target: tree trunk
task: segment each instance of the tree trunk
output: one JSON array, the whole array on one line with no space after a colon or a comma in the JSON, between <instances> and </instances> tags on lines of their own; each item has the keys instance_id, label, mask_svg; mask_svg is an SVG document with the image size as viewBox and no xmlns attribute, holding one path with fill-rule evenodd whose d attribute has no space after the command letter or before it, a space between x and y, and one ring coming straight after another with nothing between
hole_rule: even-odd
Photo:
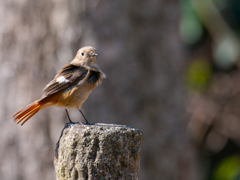
<instances>
[{"instance_id":1,"label":"tree trunk","mask_svg":"<svg viewBox=\"0 0 240 180\"><path fill-rule=\"evenodd\" d=\"M0 81L1 85L0 94L0 121L1 125L0 136L0 179L9 180L15 179L20 180L50 180L55 179L53 163L54 145L58 138L59 133L67 120L64 110L50 107L40 111L22 127L15 124L10 117L7 121L5 117L22 108L41 97L43 88L65 64L70 62L79 48L85 45L91 45L97 48L98 56L97 60L100 67L107 76L102 85L95 89L81 108L89 120L93 122L124 124L136 127L144 132L145 141L142 147L142 161L139 179L143 180L148 179L197 180L199 176L196 155L194 150L190 145L185 131L188 120L185 114L185 102L187 95L184 86L183 78L186 59L184 55L178 33L179 15L179 4L177 0L157 1L132 0L106 1L65 1L61 0L37 1L32 0L16 1L2 0L0 4L0 65ZM73 110L69 112L72 119L79 121L81 116L78 112Z\"/></svg>"}]
</instances>

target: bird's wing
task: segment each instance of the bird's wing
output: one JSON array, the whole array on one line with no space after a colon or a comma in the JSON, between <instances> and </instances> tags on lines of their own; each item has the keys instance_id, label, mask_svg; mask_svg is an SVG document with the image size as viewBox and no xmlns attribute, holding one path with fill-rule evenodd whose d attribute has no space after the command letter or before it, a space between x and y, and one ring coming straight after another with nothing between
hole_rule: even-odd
<instances>
[{"instance_id":1,"label":"bird's wing","mask_svg":"<svg viewBox=\"0 0 240 180\"><path fill-rule=\"evenodd\" d=\"M46 97L61 91L78 84L87 76L88 72L88 71L86 68L73 65L74 64L67 64L59 71L52 81L49 82L43 90L44 92L43 96Z\"/></svg>"}]
</instances>

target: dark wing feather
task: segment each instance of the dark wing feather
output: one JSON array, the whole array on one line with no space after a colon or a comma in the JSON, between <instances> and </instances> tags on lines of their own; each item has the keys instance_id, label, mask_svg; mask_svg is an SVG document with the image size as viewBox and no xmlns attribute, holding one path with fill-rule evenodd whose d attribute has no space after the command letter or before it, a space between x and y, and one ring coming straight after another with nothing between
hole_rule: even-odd
<instances>
[{"instance_id":1,"label":"dark wing feather","mask_svg":"<svg viewBox=\"0 0 240 180\"><path fill-rule=\"evenodd\" d=\"M43 91L45 91L44 92L43 96L46 97L56 93L73 86L77 84L86 77L88 71L86 68L77 66L70 64L68 64L62 68L55 77L52 81L47 84ZM69 81L67 82L63 82L61 83L57 82L57 78L62 77L60 76L64 76L65 79Z\"/></svg>"},{"instance_id":2,"label":"dark wing feather","mask_svg":"<svg viewBox=\"0 0 240 180\"><path fill-rule=\"evenodd\" d=\"M88 83L96 83L96 81L98 81L100 77L100 73L96 71L90 71L90 74L87 80Z\"/></svg>"}]
</instances>

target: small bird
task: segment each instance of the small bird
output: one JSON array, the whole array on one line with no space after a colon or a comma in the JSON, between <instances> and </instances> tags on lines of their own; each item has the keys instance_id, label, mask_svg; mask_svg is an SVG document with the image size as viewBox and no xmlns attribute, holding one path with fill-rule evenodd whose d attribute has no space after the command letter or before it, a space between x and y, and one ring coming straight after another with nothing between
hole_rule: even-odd
<instances>
[{"instance_id":1,"label":"small bird","mask_svg":"<svg viewBox=\"0 0 240 180\"><path fill-rule=\"evenodd\" d=\"M100 69L97 64L96 57L97 55L95 51L96 49L90 46L86 46L79 49L74 59L70 63L65 65L56 75L53 80L48 83L44 89L43 88L44 93L41 98L37 100L23 109L13 114L14 120L17 124L20 123L22 125L40 110L45 108L49 106L55 106L64 107L67 114L68 119L70 123L72 123L67 110L69 108L77 108L83 116L86 122L86 124L90 124L80 109L82 103L86 100L93 89L98 85L102 83L102 79L106 77L106 76Z\"/></svg>"}]
</instances>

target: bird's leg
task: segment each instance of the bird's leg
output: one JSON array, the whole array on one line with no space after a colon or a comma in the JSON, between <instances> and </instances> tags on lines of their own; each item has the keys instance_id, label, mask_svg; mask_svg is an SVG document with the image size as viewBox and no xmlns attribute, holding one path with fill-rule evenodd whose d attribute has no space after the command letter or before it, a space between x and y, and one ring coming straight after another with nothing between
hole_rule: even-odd
<instances>
[{"instance_id":1,"label":"bird's leg","mask_svg":"<svg viewBox=\"0 0 240 180\"><path fill-rule=\"evenodd\" d=\"M73 123L71 120L68 112L66 108L65 110L69 121L69 123Z\"/></svg>"},{"instance_id":2,"label":"bird's leg","mask_svg":"<svg viewBox=\"0 0 240 180\"><path fill-rule=\"evenodd\" d=\"M80 113L81 113L85 120L87 125L93 125L95 123L89 123L89 122L86 118L83 113L80 109L78 109Z\"/></svg>"}]
</instances>

